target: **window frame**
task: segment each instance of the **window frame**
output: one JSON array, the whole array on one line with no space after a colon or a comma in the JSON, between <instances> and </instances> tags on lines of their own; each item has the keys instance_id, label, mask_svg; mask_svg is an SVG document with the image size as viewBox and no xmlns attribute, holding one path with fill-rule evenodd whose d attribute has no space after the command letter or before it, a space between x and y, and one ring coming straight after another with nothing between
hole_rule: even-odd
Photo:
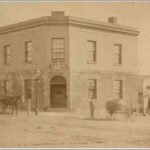
<instances>
[{"instance_id":1,"label":"window frame","mask_svg":"<svg viewBox=\"0 0 150 150\"><path fill-rule=\"evenodd\" d=\"M93 40L89 40L87 41L88 43L88 61L86 62L91 63L96 63L97 61L97 42ZM91 51L89 47L89 43L94 43L94 50ZM89 54L92 54L93 58L91 59L93 60L89 59Z\"/></svg>"},{"instance_id":2,"label":"window frame","mask_svg":"<svg viewBox=\"0 0 150 150\"><path fill-rule=\"evenodd\" d=\"M24 82L24 86L25 98L27 99L31 99L32 97L32 79L25 79ZM27 82L30 82L30 88L29 85L28 86L29 83Z\"/></svg>"},{"instance_id":3,"label":"window frame","mask_svg":"<svg viewBox=\"0 0 150 150\"><path fill-rule=\"evenodd\" d=\"M95 79L88 79L88 98L90 98L90 93L93 93L94 95L94 99L97 99L97 80ZM93 82L94 84L93 88L91 85L90 87L90 80L95 82Z\"/></svg>"},{"instance_id":4,"label":"window frame","mask_svg":"<svg viewBox=\"0 0 150 150\"><path fill-rule=\"evenodd\" d=\"M3 87L3 92L6 93L10 92L9 91L9 86L12 86L8 84L11 84L11 80L7 79L6 79L2 81L4 83L2 83L3 85L2 89Z\"/></svg>"},{"instance_id":5,"label":"window frame","mask_svg":"<svg viewBox=\"0 0 150 150\"><path fill-rule=\"evenodd\" d=\"M123 62L122 55L122 44L114 44L114 65L119 66L121 66ZM119 52L117 52L116 47L118 48Z\"/></svg>"},{"instance_id":6,"label":"window frame","mask_svg":"<svg viewBox=\"0 0 150 150\"><path fill-rule=\"evenodd\" d=\"M10 56L11 55L11 48L10 45L6 45L4 46L4 65L10 65L10 58L12 58ZM9 49L8 49L9 48ZM8 51L9 50L9 51Z\"/></svg>"},{"instance_id":7,"label":"window frame","mask_svg":"<svg viewBox=\"0 0 150 150\"><path fill-rule=\"evenodd\" d=\"M25 63L30 63L28 64L32 63L33 60L32 60L33 45L33 43L30 39L30 41L26 41L25 44ZM31 43L32 44L31 49L30 51L28 48L28 44ZM31 58L31 60L29 59L30 58ZM32 56L30 56L30 55L31 55Z\"/></svg>"},{"instance_id":8,"label":"window frame","mask_svg":"<svg viewBox=\"0 0 150 150\"><path fill-rule=\"evenodd\" d=\"M115 82L114 85L114 98L116 99L120 99L118 100L123 99L123 80L119 79L115 79L114 82ZM116 86L116 82L119 82L119 87L116 88L115 84ZM117 95L117 96L116 97L116 95ZM119 95L119 96L118 97L118 95Z\"/></svg>"},{"instance_id":9,"label":"window frame","mask_svg":"<svg viewBox=\"0 0 150 150\"><path fill-rule=\"evenodd\" d=\"M51 60L54 61L61 61L59 62L64 61L65 61L65 43L65 38L51 38ZM54 48L53 45L53 41L55 40L63 40L63 48ZM64 55L64 57L62 59L58 58L53 58L54 53L55 54L59 54L57 55L62 54ZM63 49L63 52L54 52L54 49Z\"/></svg>"}]
</instances>

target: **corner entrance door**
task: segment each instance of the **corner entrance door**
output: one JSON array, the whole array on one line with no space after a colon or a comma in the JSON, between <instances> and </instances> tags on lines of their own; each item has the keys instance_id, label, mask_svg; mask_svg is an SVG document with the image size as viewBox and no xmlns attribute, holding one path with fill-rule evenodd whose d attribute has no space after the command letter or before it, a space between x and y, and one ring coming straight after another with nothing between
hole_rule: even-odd
<instances>
[{"instance_id":1,"label":"corner entrance door","mask_svg":"<svg viewBox=\"0 0 150 150\"><path fill-rule=\"evenodd\" d=\"M57 76L58 77L54 77L51 81L51 88L50 86L51 92L51 98L50 96L51 102L51 107L54 108L66 108L67 106L67 99L66 92L67 94L66 87L66 82L64 78Z\"/></svg>"},{"instance_id":2,"label":"corner entrance door","mask_svg":"<svg viewBox=\"0 0 150 150\"><path fill-rule=\"evenodd\" d=\"M57 108L65 108L67 106L66 103L67 105L66 100L66 85L52 85L51 88L52 95L51 96L51 106Z\"/></svg>"}]
</instances>

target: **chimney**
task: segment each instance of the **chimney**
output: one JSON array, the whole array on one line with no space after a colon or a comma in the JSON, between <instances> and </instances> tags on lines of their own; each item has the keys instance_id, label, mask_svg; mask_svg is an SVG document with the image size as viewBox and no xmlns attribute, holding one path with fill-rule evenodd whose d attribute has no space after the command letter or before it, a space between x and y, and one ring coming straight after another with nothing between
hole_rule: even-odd
<instances>
[{"instance_id":1,"label":"chimney","mask_svg":"<svg viewBox=\"0 0 150 150\"><path fill-rule=\"evenodd\" d=\"M115 17L109 17L108 20L108 22L113 24L117 24L117 18Z\"/></svg>"}]
</instances>

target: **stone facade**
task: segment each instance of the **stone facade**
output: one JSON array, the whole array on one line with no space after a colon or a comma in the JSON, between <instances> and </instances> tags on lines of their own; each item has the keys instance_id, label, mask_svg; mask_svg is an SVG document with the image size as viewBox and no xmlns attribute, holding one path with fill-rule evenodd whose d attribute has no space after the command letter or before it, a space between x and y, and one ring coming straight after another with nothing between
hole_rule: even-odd
<instances>
[{"instance_id":1,"label":"stone facade","mask_svg":"<svg viewBox=\"0 0 150 150\"><path fill-rule=\"evenodd\" d=\"M141 89L140 88L139 76L135 75L126 74L120 73L119 74L107 72L75 72L70 75L71 80L70 89L71 108L72 110L87 114L88 108L88 83L88 79L93 78L97 80L97 92L96 107L96 111L97 113L101 112L105 112L105 110L106 102L114 99L113 91L114 87L114 83L113 83L115 79L121 79L123 82L123 100L126 101L133 101L135 105L136 103L138 106L138 93L139 93Z\"/></svg>"},{"instance_id":2,"label":"stone facade","mask_svg":"<svg viewBox=\"0 0 150 150\"><path fill-rule=\"evenodd\" d=\"M79 18L64 16L64 12L52 12L52 16L48 17L43 17L12 25L0 28L0 69L1 81L7 78L8 74L12 76L16 75L20 76L19 80L22 86L22 95L24 95L24 79L32 79L32 90L31 109L35 109L35 101L37 94L35 80L36 76L35 75L37 69L39 69L41 73L40 77L39 96L40 109L49 111L64 110L78 112L82 112L84 110L88 111L88 105L87 101L88 97L88 78L96 79L97 83L97 95L96 106L98 110L105 110L106 101L113 99L113 91L114 87L113 82L116 78L123 81L123 99L127 101L133 99L137 102L138 100L138 94L140 87L139 78L137 74L137 39L139 32L134 28L119 25L115 23L106 23ZM55 76L63 77L66 81L66 95L67 106L65 109L59 108L52 108L51 105L51 81ZM51 59L52 53L52 38L63 38L65 42L65 57L64 61L58 63ZM96 41L96 63L89 63L87 60L87 40ZM122 65L114 66L114 58L113 49L114 44L122 44ZM33 45L32 54L32 64L25 63L25 47L24 43L27 41L32 41ZM4 65L4 53L3 49L5 45L11 45L11 50L10 65Z\"/></svg>"}]
</instances>

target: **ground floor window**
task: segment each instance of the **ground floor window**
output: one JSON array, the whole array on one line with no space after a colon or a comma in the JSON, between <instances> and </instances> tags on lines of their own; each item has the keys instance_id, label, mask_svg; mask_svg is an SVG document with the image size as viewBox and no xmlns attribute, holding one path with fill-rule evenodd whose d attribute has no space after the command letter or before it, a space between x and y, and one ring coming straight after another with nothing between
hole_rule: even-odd
<instances>
[{"instance_id":1,"label":"ground floor window","mask_svg":"<svg viewBox=\"0 0 150 150\"><path fill-rule=\"evenodd\" d=\"M114 83L114 98L117 99L122 99L123 97L123 84L122 80L115 80Z\"/></svg>"},{"instance_id":2,"label":"ground floor window","mask_svg":"<svg viewBox=\"0 0 150 150\"><path fill-rule=\"evenodd\" d=\"M95 100L97 97L97 91L96 86L97 82L96 84L96 79L89 79L88 82L88 97L91 98L89 97L94 96Z\"/></svg>"},{"instance_id":3,"label":"ground floor window","mask_svg":"<svg viewBox=\"0 0 150 150\"><path fill-rule=\"evenodd\" d=\"M5 80L1 82L1 89L2 87L1 92L4 93L10 93L11 92L10 89L11 91L11 86L12 84L10 80Z\"/></svg>"},{"instance_id":4,"label":"ground floor window","mask_svg":"<svg viewBox=\"0 0 150 150\"><path fill-rule=\"evenodd\" d=\"M32 80L30 79L26 79L25 82L25 98L29 99L32 98Z\"/></svg>"}]
</instances>

